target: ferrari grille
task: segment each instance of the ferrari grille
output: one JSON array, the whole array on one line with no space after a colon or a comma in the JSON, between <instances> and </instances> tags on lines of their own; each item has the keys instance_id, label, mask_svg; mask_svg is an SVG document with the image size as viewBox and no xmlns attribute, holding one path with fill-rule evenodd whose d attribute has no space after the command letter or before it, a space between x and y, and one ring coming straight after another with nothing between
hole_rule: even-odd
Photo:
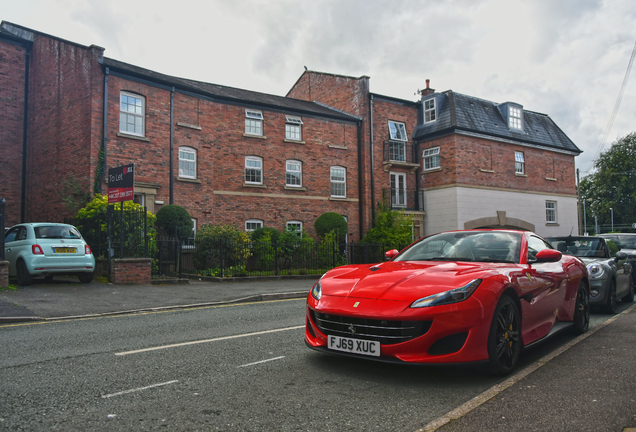
<instances>
[{"instance_id":1,"label":"ferrari grille","mask_svg":"<svg viewBox=\"0 0 636 432\"><path fill-rule=\"evenodd\" d=\"M311 318L323 334L362 339L367 339L377 341L384 345L396 344L407 341L425 334L431 327L432 321L397 321L370 319L326 314L310 310Z\"/></svg>"}]
</instances>

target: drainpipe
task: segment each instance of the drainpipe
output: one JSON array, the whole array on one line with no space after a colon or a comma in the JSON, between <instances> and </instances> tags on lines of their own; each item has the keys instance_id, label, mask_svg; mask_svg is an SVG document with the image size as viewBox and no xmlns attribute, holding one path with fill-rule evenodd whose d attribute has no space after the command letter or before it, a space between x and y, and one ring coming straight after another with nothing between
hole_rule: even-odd
<instances>
[{"instance_id":1,"label":"drainpipe","mask_svg":"<svg viewBox=\"0 0 636 432\"><path fill-rule=\"evenodd\" d=\"M169 200L170 204L174 204L174 190L173 157L173 148L174 144L173 140L174 132L174 96L175 88L173 87L171 88L170 103L170 168L169 172L170 178L169 189Z\"/></svg>"},{"instance_id":2,"label":"drainpipe","mask_svg":"<svg viewBox=\"0 0 636 432\"><path fill-rule=\"evenodd\" d=\"M27 47L25 53L25 75L24 98L24 107L23 130L22 168L21 191L21 214L20 219L22 223L26 222L26 198L27 194L26 190L27 172L27 142L28 120L28 106L29 84L30 53L30 47Z\"/></svg>"},{"instance_id":3,"label":"drainpipe","mask_svg":"<svg viewBox=\"0 0 636 432\"><path fill-rule=\"evenodd\" d=\"M371 203L372 223L372 227L375 227L375 195L374 191L375 187L374 180L374 146L373 123L373 95L370 95L370 150L371 168L370 172L371 186Z\"/></svg>"},{"instance_id":4,"label":"drainpipe","mask_svg":"<svg viewBox=\"0 0 636 432\"><path fill-rule=\"evenodd\" d=\"M104 77L104 87L103 110L103 140L102 145L103 157L102 174L99 183L99 192L102 193L102 186L103 180L107 172L107 126L108 100L108 88L109 72L109 68L106 67Z\"/></svg>"},{"instance_id":5,"label":"drainpipe","mask_svg":"<svg viewBox=\"0 0 636 432\"><path fill-rule=\"evenodd\" d=\"M362 121L358 121L357 128L357 133L358 137L357 141L358 153L358 186L359 202L358 206L359 216L359 239L363 239L363 216L364 210L360 204L363 200L363 186L362 163L361 153L362 145Z\"/></svg>"}]
</instances>

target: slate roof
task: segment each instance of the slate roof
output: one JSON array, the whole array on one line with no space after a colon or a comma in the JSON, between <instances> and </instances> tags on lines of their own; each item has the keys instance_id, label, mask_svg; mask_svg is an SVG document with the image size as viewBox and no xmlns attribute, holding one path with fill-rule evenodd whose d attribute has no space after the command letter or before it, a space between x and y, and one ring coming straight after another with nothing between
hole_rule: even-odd
<instances>
[{"instance_id":1,"label":"slate roof","mask_svg":"<svg viewBox=\"0 0 636 432\"><path fill-rule=\"evenodd\" d=\"M358 122L361 118L327 106L323 104L236 88L198 81L166 75L106 57L103 57L103 65L113 71L142 79L209 97L219 102L280 111L319 116L350 122Z\"/></svg>"},{"instance_id":2,"label":"slate roof","mask_svg":"<svg viewBox=\"0 0 636 432\"><path fill-rule=\"evenodd\" d=\"M413 140L420 141L430 139L450 132L461 131L471 132L509 140L517 141L527 144L554 148L579 154L582 152L556 124L548 115L523 109L524 131L508 128L506 120L498 108L500 104L450 91L434 94L438 102L437 120L423 125L420 105L420 120L413 136Z\"/></svg>"}]
</instances>

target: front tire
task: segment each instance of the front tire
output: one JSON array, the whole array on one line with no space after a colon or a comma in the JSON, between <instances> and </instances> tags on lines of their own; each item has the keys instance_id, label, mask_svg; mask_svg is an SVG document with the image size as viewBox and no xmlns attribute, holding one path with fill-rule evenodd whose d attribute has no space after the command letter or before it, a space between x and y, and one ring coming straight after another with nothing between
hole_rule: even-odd
<instances>
[{"instance_id":1,"label":"front tire","mask_svg":"<svg viewBox=\"0 0 636 432\"><path fill-rule=\"evenodd\" d=\"M590 314L589 293L586 284L582 281L578 288L574 315L572 332L578 335L583 334L589 330Z\"/></svg>"},{"instance_id":2,"label":"front tire","mask_svg":"<svg viewBox=\"0 0 636 432\"><path fill-rule=\"evenodd\" d=\"M23 260L19 260L16 265L16 272L18 284L24 286L31 285L33 282L33 278L28 271L25 263Z\"/></svg>"},{"instance_id":3,"label":"front tire","mask_svg":"<svg viewBox=\"0 0 636 432\"><path fill-rule=\"evenodd\" d=\"M489 370L493 375L503 376L507 375L513 370L517 363L522 346L521 333L521 323L519 311L515 302L507 295L503 295L496 306L489 332L488 340Z\"/></svg>"},{"instance_id":4,"label":"front tire","mask_svg":"<svg viewBox=\"0 0 636 432\"><path fill-rule=\"evenodd\" d=\"M78 276L80 282L83 283L89 283L92 281L94 276L94 272L90 272L92 273L79 273Z\"/></svg>"}]
</instances>

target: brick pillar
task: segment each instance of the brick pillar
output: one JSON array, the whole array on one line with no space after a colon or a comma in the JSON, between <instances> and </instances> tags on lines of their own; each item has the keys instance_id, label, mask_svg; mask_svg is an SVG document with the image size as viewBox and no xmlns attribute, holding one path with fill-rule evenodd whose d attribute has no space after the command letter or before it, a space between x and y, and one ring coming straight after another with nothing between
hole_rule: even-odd
<instances>
[{"instance_id":1,"label":"brick pillar","mask_svg":"<svg viewBox=\"0 0 636 432\"><path fill-rule=\"evenodd\" d=\"M133 259L112 259L111 261L110 282L114 284L133 284L138 285L151 284L151 265L152 259L148 258L135 258Z\"/></svg>"},{"instance_id":2,"label":"brick pillar","mask_svg":"<svg viewBox=\"0 0 636 432\"><path fill-rule=\"evenodd\" d=\"M0 261L0 289L4 289L8 288L9 282L9 262L7 261Z\"/></svg>"}]
</instances>

